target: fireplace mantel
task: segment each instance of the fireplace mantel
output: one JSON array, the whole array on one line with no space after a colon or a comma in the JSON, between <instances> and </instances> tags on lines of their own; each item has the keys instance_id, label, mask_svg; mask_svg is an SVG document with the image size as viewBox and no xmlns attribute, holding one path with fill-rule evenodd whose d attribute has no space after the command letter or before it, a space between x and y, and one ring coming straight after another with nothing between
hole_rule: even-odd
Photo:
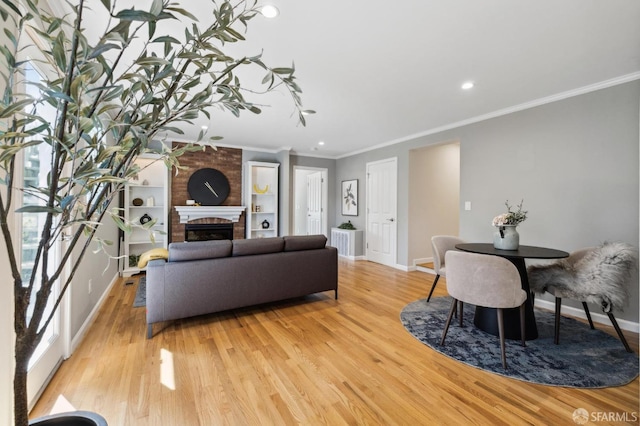
<instances>
[{"instance_id":1,"label":"fireplace mantel","mask_svg":"<svg viewBox=\"0 0 640 426\"><path fill-rule=\"evenodd\" d=\"M240 215L245 211L246 207L244 206L174 206L180 217L180 223L184 224L192 220L207 218L220 218L232 221L233 222L238 222Z\"/></svg>"}]
</instances>

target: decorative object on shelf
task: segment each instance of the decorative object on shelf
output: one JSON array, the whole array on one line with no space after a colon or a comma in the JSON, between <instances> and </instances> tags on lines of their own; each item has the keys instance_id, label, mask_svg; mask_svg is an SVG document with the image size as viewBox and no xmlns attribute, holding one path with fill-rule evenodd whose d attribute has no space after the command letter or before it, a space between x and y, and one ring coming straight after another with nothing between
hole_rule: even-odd
<instances>
[{"instance_id":1,"label":"decorative object on shelf","mask_svg":"<svg viewBox=\"0 0 640 426\"><path fill-rule=\"evenodd\" d=\"M135 255L135 254L133 255L129 255L129 267L136 267L139 261L140 255Z\"/></svg>"},{"instance_id":2,"label":"decorative object on shelf","mask_svg":"<svg viewBox=\"0 0 640 426\"><path fill-rule=\"evenodd\" d=\"M143 200L140 198L135 198L132 200L132 204L135 206L142 206L143 204Z\"/></svg>"},{"instance_id":3,"label":"decorative object on shelf","mask_svg":"<svg viewBox=\"0 0 640 426\"><path fill-rule=\"evenodd\" d=\"M221 205L226 199L230 192L230 185L228 180L222 172L216 169L208 168L198 169L189 179L188 184L188 190L189 194L196 202L206 206L214 206Z\"/></svg>"},{"instance_id":4,"label":"decorative object on shelf","mask_svg":"<svg viewBox=\"0 0 640 426\"><path fill-rule=\"evenodd\" d=\"M195 201L196 200L193 200L189 199L191 200L186 200L186 205L188 206L192 206L196 204Z\"/></svg>"},{"instance_id":5,"label":"decorative object on shelf","mask_svg":"<svg viewBox=\"0 0 640 426\"><path fill-rule=\"evenodd\" d=\"M356 229L350 221L343 223L337 227L340 229L349 230L354 230Z\"/></svg>"},{"instance_id":6,"label":"decorative object on shelf","mask_svg":"<svg viewBox=\"0 0 640 426\"><path fill-rule=\"evenodd\" d=\"M342 215L354 216L358 216L358 179L342 181Z\"/></svg>"},{"instance_id":7,"label":"decorative object on shelf","mask_svg":"<svg viewBox=\"0 0 640 426\"><path fill-rule=\"evenodd\" d=\"M513 211L507 199L505 203L508 212L497 216L492 220L492 225L497 228L494 234L494 248L502 250L517 250L519 246L519 235L516 229L517 225L526 220L528 211L522 211L523 199L519 205L518 204L517 211Z\"/></svg>"},{"instance_id":8,"label":"decorative object on shelf","mask_svg":"<svg viewBox=\"0 0 640 426\"><path fill-rule=\"evenodd\" d=\"M253 187L255 193L259 194L263 194L267 193L269 189L269 185L268 184L264 187L266 188L260 189L260 187L256 184L254 184Z\"/></svg>"},{"instance_id":9,"label":"decorative object on shelf","mask_svg":"<svg viewBox=\"0 0 640 426\"><path fill-rule=\"evenodd\" d=\"M152 218L149 214L145 213L140 219L140 223L144 225L152 220Z\"/></svg>"},{"instance_id":10,"label":"decorative object on shelf","mask_svg":"<svg viewBox=\"0 0 640 426\"><path fill-rule=\"evenodd\" d=\"M149 207L154 207L155 203L154 201L154 197L152 196L151 196L147 198L146 205Z\"/></svg>"},{"instance_id":11,"label":"decorative object on shelf","mask_svg":"<svg viewBox=\"0 0 640 426\"><path fill-rule=\"evenodd\" d=\"M261 212L262 210L262 206L260 205L256 205L254 206L255 210L253 211L257 212Z\"/></svg>"},{"instance_id":12,"label":"decorative object on shelf","mask_svg":"<svg viewBox=\"0 0 640 426\"><path fill-rule=\"evenodd\" d=\"M149 185L149 181L145 179L145 180L142 181L142 185L147 186Z\"/></svg>"},{"instance_id":13,"label":"decorative object on shelf","mask_svg":"<svg viewBox=\"0 0 640 426\"><path fill-rule=\"evenodd\" d=\"M270 223L265 219L261 224L262 228L265 229L269 229L270 227Z\"/></svg>"}]
</instances>

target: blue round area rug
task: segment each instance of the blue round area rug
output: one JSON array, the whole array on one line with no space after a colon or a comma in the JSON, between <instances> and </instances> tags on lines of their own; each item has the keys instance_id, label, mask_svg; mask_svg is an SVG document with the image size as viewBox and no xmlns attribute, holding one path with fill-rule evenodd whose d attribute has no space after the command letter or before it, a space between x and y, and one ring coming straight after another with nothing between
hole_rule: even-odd
<instances>
[{"instance_id":1,"label":"blue round area rug","mask_svg":"<svg viewBox=\"0 0 640 426\"><path fill-rule=\"evenodd\" d=\"M637 377L639 369L639 358L637 353L628 353L618 338L597 329L593 330L586 324L571 318L562 317L560 324L560 345L554 345L554 313L536 309L535 314L539 337L526 342L527 346L523 348L520 341L506 340L507 371L502 367L500 346L498 337L478 329L473 325L474 305L464 304L464 327L460 328L458 319L453 318L443 347L439 344L451 303L451 297L431 298L429 303L423 299L408 304L400 314L403 325L415 338L435 350L453 359L486 371L524 381L546 385L581 388L599 388L626 385Z\"/></svg>"}]
</instances>

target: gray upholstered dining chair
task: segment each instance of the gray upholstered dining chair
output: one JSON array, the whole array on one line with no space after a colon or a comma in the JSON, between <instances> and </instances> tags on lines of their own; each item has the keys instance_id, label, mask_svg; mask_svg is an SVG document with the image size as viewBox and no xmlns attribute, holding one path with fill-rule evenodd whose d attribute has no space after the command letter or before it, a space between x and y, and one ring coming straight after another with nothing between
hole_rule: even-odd
<instances>
[{"instance_id":1,"label":"gray upholstered dining chair","mask_svg":"<svg viewBox=\"0 0 640 426\"><path fill-rule=\"evenodd\" d=\"M632 352L612 312L614 308L621 309L628 298L628 286L632 272L638 268L638 254L636 249L629 244L617 242L615 243L605 243L597 247L584 248L573 252L569 257L547 265L533 265L528 267L528 278L531 291L537 293L550 292L555 298L555 320L554 343L559 345L560 322L562 298L571 298L581 302L591 328L595 329L587 303L596 303L607 314L627 352Z\"/></svg>"},{"instance_id":2,"label":"gray upholstered dining chair","mask_svg":"<svg viewBox=\"0 0 640 426\"><path fill-rule=\"evenodd\" d=\"M429 302L435 289L441 275L442 276L446 277L445 258L446 251L455 250L455 245L465 243L465 241L455 236L441 235L431 237L431 240L433 249L434 269L436 277L433 283L426 302Z\"/></svg>"},{"instance_id":3,"label":"gray upholstered dining chair","mask_svg":"<svg viewBox=\"0 0 640 426\"><path fill-rule=\"evenodd\" d=\"M445 256L447 267L447 290L453 299L440 344L443 345L458 301L488 308L496 308L502 361L503 368L507 368L505 348L503 309L520 307L521 344L525 347L525 310L524 303L527 298L527 294L522 288L519 272L510 261L501 257L456 251L448 251ZM462 323L462 310L460 314Z\"/></svg>"}]
</instances>

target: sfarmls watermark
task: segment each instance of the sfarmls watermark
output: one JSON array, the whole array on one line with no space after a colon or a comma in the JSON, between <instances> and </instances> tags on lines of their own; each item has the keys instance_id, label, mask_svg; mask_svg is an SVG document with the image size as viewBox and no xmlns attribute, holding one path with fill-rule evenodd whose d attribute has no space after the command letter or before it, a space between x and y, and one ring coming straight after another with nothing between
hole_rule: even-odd
<instances>
[{"instance_id":1,"label":"sfarmls watermark","mask_svg":"<svg viewBox=\"0 0 640 426\"><path fill-rule=\"evenodd\" d=\"M598 411L590 412L583 408L578 408L573 413L572 417L574 422L581 425L590 421L593 422L630 422L637 423L640 418L637 412L606 412Z\"/></svg>"}]
</instances>

